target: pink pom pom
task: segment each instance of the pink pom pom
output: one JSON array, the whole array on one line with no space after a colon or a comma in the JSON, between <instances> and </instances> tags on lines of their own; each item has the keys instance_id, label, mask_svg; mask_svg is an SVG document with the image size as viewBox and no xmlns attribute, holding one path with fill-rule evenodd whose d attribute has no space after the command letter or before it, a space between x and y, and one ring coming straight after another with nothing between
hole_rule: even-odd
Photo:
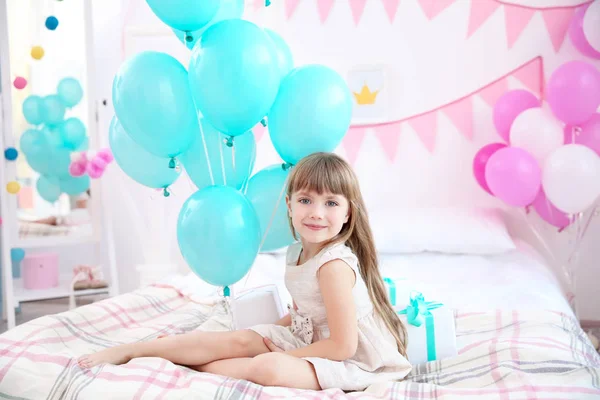
<instances>
[{"instance_id":1,"label":"pink pom pom","mask_svg":"<svg viewBox=\"0 0 600 400\"><path fill-rule=\"evenodd\" d=\"M96 167L91 163L89 165L88 163L87 172L91 179L97 179L101 177L104 172L104 169Z\"/></svg>"},{"instance_id":2,"label":"pink pom pom","mask_svg":"<svg viewBox=\"0 0 600 400\"><path fill-rule=\"evenodd\" d=\"M83 163L79 161L75 161L70 164L69 168L69 172L71 176L78 177L84 175L86 171L86 164L85 162Z\"/></svg>"},{"instance_id":3,"label":"pink pom pom","mask_svg":"<svg viewBox=\"0 0 600 400\"><path fill-rule=\"evenodd\" d=\"M113 161L114 158L110 149L109 148L105 148L100 150L99 150L96 156L97 157L98 157L105 161L107 164Z\"/></svg>"},{"instance_id":4,"label":"pink pom pom","mask_svg":"<svg viewBox=\"0 0 600 400\"><path fill-rule=\"evenodd\" d=\"M21 90L25 88L27 84L27 80L25 78L21 77L16 77L13 83L13 84L16 89Z\"/></svg>"},{"instance_id":5,"label":"pink pom pom","mask_svg":"<svg viewBox=\"0 0 600 400\"><path fill-rule=\"evenodd\" d=\"M90 163L96 168L102 169L103 170L106 168L107 164L107 162L103 159L97 156L93 158Z\"/></svg>"}]
</instances>

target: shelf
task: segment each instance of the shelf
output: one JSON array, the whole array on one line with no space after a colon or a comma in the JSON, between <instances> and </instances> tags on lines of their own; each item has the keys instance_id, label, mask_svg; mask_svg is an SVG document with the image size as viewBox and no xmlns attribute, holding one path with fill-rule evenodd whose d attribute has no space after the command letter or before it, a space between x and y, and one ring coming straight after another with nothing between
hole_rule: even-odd
<instances>
[{"instance_id":1,"label":"shelf","mask_svg":"<svg viewBox=\"0 0 600 400\"><path fill-rule=\"evenodd\" d=\"M33 248L54 247L85 244L97 243L98 239L92 235L88 235L84 236L49 236L26 238L18 238L13 245L14 248Z\"/></svg>"},{"instance_id":2,"label":"shelf","mask_svg":"<svg viewBox=\"0 0 600 400\"><path fill-rule=\"evenodd\" d=\"M69 297L71 293L70 286L72 277L61 277L59 281L59 285L56 287L44 289L24 289L22 279L14 279L14 299L17 303L50 299L63 298ZM105 288L80 290L75 291L75 297L109 293L110 286Z\"/></svg>"}]
</instances>

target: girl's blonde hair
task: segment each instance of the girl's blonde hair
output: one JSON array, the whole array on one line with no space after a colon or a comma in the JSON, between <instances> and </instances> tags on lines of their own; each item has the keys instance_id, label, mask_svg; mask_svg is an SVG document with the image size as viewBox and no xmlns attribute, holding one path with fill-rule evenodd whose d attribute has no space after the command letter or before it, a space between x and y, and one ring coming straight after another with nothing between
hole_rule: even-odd
<instances>
[{"instance_id":1,"label":"girl's blonde hair","mask_svg":"<svg viewBox=\"0 0 600 400\"><path fill-rule=\"evenodd\" d=\"M338 235L323 244L322 248L335 243L345 242L358 258L360 273L366 285L376 313L381 317L385 324L396 340L399 352L406 357L406 342L407 334L404 326L390 303L385 285L379 270L376 250L372 233L369 225L367 212L355 173L345 160L332 153L313 153L300 161L292 170L290 174L287 189L287 196L291 199L292 194L302 190L313 191L319 194L328 193L342 195L349 201L349 218ZM293 235L297 239L295 231L290 218L290 225Z\"/></svg>"}]
</instances>

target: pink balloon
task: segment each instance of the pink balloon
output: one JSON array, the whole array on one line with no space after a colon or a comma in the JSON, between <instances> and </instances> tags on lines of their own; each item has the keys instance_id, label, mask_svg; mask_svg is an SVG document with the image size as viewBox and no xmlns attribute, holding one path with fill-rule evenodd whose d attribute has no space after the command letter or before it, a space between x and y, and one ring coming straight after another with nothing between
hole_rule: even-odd
<instances>
[{"instance_id":1,"label":"pink balloon","mask_svg":"<svg viewBox=\"0 0 600 400\"><path fill-rule=\"evenodd\" d=\"M527 109L533 108L541 106L541 103L535 95L525 90L518 89L506 92L499 99L494 106L493 113L493 121L499 135L507 142L509 142L510 129L514 121L518 115Z\"/></svg>"},{"instance_id":2,"label":"pink balloon","mask_svg":"<svg viewBox=\"0 0 600 400\"><path fill-rule=\"evenodd\" d=\"M106 167L108 163L103 159L97 156L91 160L91 165L92 163L93 167L98 168L104 170Z\"/></svg>"},{"instance_id":3,"label":"pink balloon","mask_svg":"<svg viewBox=\"0 0 600 400\"><path fill-rule=\"evenodd\" d=\"M473 172L476 180L481 187L486 191L491 194L492 194L486 181L485 174L486 165L491 155L497 151L502 148L507 147L507 145L503 143L491 143L481 148L476 154L473 161Z\"/></svg>"},{"instance_id":4,"label":"pink balloon","mask_svg":"<svg viewBox=\"0 0 600 400\"><path fill-rule=\"evenodd\" d=\"M550 201L546 196L542 188L532 204L538 215L544 220L554 226L562 229L570 224L570 220L567 214L557 209Z\"/></svg>"},{"instance_id":5,"label":"pink balloon","mask_svg":"<svg viewBox=\"0 0 600 400\"><path fill-rule=\"evenodd\" d=\"M95 179L99 178L103 175L104 171L104 169L94 165L93 163L89 163L87 167L87 172L90 178Z\"/></svg>"},{"instance_id":6,"label":"pink balloon","mask_svg":"<svg viewBox=\"0 0 600 400\"><path fill-rule=\"evenodd\" d=\"M514 147L507 147L498 150L490 157L486 166L485 176L487 184L494 195L510 205L523 207L531 204L536 197L541 187L541 169L536 160L530 153L520 148Z\"/></svg>"},{"instance_id":7,"label":"pink balloon","mask_svg":"<svg viewBox=\"0 0 600 400\"><path fill-rule=\"evenodd\" d=\"M584 15L591 3L589 3L577 9L571 21L568 32L571 41L580 53L586 56L596 59L600 59L600 52L599 52L591 46L586 37L583 30L583 23Z\"/></svg>"},{"instance_id":8,"label":"pink balloon","mask_svg":"<svg viewBox=\"0 0 600 400\"><path fill-rule=\"evenodd\" d=\"M582 61L572 61L564 64L554 71L549 80L547 90L548 95L547 98L551 109L555 116L567 124L578 125L587 121L596 111L600 105L600 71L590 64Z\"/></svg>"},{"instance_id":9,"label":"pink balloon","mask_svg":"<svg viewBox=\"0 0 600 400\"><path fill-rule=\"evenodd\" d=\"M105 148L98 151L97 156L98 157L102 159L107 163L108 163L112 162L114 158L110 149L109 148Z\"/></svg>"},{"instance_id":10,"label":"pink balloon","mask_svg":"<svg viewBox=\"0 0 600 400\"><path fill-rule=\"evenodd\" d=\"M592 118L583 124L579 128L575 128L576 132L577 133L573 134L573 127L570 125L565 126L564 135L565 133L565 144L571 144L573 143L585 145L596 152L600 157L600 113L595 113Z\"/></svg>"},{"instance_id":11,"label":"pink balloon","mask_svg":"<svg viewBox=\"0 0 600 400\"><path fill-rule=\"evenodd\" d=\"M15 88L20 90L25 88L27 84L27 80L25 78L21 77L16 77L13 83L13 84Z\"/></svg>"},{"instance_id":12,"label":"pink balloon","mask_svg":"<svg viewBox=\"0 0 600 400\"><path fill-rule=\"evenodd\" d=\"M83 163L79 161L74 161L70 164L69 168L69 172L71 176L78 177L84 175L84 174L86 170L86 164L84 161Z\"/></svg>"}]
</instances>

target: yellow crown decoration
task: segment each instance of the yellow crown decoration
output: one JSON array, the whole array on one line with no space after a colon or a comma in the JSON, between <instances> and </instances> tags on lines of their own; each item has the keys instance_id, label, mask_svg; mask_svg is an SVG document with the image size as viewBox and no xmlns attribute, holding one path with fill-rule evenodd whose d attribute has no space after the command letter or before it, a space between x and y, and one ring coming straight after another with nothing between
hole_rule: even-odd
<instances>
[{"instance_id":1,"label":"yellow crown decoration","mask_svg":"<svg viewBox=\"0 0 600 400\"><path fill-rule=\"evenodd\" d=\"M362 88L360 93L353 92L354 95L358 105L365 105L374 104L376 100L377 95L380 91L378 90L371 92L369 88L365 83Z\"/></svg>"}]
</instances>

